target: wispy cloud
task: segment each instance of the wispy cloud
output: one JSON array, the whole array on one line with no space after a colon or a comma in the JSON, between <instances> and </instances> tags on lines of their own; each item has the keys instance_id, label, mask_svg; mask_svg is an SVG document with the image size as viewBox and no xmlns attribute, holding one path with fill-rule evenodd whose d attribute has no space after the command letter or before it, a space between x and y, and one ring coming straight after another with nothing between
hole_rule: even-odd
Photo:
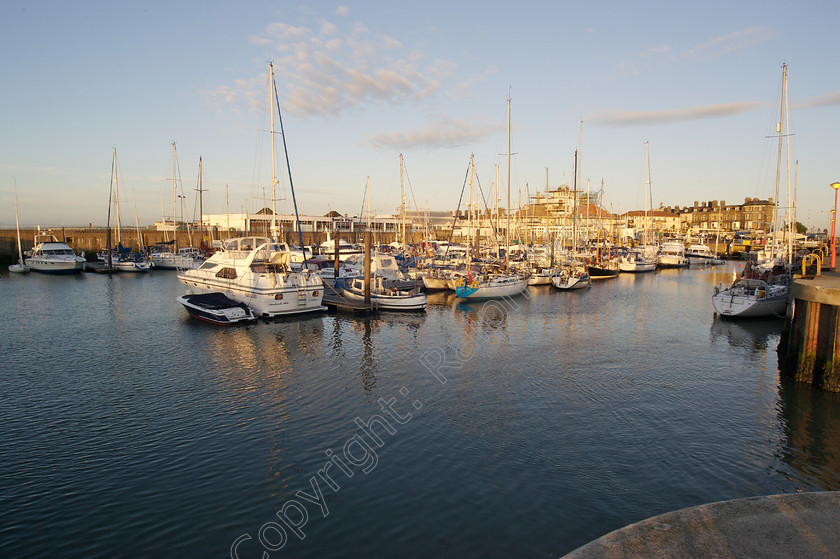
<instances>
[{"instance_id":1,"label":"wispy cloud","mask_svg":"<svg viewBox=\"0 0 840 559\"><path fill-rule=\"evenodd\" d=\"M722 36L714 37L690 49L682 55L686 58L707 58L727 55L751 46L766 42L776 37L778 33L771 28L760 26L732 32Z\"/></svg>"},{"instance_id":2,"label":"wispy cloud","mask_svg":"<svg viewBox=\"0 0 840 559\"><path fill-rule=\"evenodd\" d=\"M442 117L424 128L403 132L383 133L372 135L366 138L366 143L375 148L388 150L429 149L434 149L460 147L477 142L488 136L498 133L499 123L478 123L474 120L460 119L454 119L447 117Z\"/></svg>"},{"instance_id":3,"label":"wispy cloud","mask_svg":"<svg viewBox=\"0 0 840 559\"><path fill-rule=\"evenodd\" d=\"M586 119L587 121L606 126L632 126L644 124L661 124L691 121L725 117L766 108L768 104L759 102L741 102L725 104L669 110L653 111L609 111L596 114Z\"/></svg>"},{"instance_id":4,"label":"wispy cloud","mask_svg":"<svg viewBox=\"0 0 840 559\"><path fill-rule=\"evenodd\" d=\"M279 55L274 64L285 111L302 116L324 115L338 116L345 111L372 105L394 106L423 100L439 92L443 80L454 76L457 66L450 61L428 60L421 53L391 36L371 30L363 22L346 20L349 10L341 5L334 13L335 21L322 19L310 26L273 22L261 33L251 38L251 43ZM204 93L209 102L217 105L259 100L263 94L246 92L264 90L264 85L242 80Z\"/></svg>"},{"instance_id":5,"label":"wispy cloud","mask_svg":"<svg viewBox=\"0 0 840 559\"><path fill-rule=\"evenodd\" d=\"M831 93L816 97L801 100L794 103L796 108L811 108L825 106L831 106L840 105L840 91Z\"/></svg>"},{"instance_id":6,"label":"wispy cloud","mask_svg":"<svg viewBox=\"0 0 840 559\"><path fill-rule=\"evenodd\" d=\"M621 60L615 66L615 70L618 75L625 78L637 76L641 71L654 65L665 65L682 62L688 59L698 60L726 56L743 49L772 40L779 34L769 27L757 26L746 29L731 32L727 34L710 38L701 43L685 49L679 49L669 44L658 44L649 47L631 60Z\"/></svg>"}]
</instances>

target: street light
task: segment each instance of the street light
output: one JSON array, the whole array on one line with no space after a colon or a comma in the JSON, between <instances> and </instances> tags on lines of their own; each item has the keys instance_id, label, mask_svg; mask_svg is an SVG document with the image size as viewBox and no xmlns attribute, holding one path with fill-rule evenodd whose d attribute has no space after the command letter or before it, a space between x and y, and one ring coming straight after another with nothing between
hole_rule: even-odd
<instances>
[{"instance_id":1,"label":"street light","mask_svg":"<svg viewBox=\"0 0 840 559\"><path fill-rule=\"evenodd\" d=\"M831 225L831 244L830 242L831 258L830 264L833 271L835 269L836 259L836 223L838 199L838 189L840 189L840 182L835 182L830 185L835 190L835 202Z\"/></svg>"}]
</instances>

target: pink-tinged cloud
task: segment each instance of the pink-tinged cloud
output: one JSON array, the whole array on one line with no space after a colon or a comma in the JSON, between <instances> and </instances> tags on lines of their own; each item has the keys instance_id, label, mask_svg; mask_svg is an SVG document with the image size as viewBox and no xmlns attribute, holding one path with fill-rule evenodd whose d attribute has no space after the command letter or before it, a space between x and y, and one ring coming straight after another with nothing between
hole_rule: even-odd
<instances>
[{"instance_id":1,"label":"pink-tinged cloud","mask_svg":"<svg viewBox=\"0 0 840 559\"><path fill-rule=\"evenodd\" d=\"M756 102L739 102L708 106L680 109L653 111L608 111L593 115L585 120L604 126L632 126L644 124L661 124L691 121L725 117L766 108L767 104Z\"/></svg>"}]
</instances>

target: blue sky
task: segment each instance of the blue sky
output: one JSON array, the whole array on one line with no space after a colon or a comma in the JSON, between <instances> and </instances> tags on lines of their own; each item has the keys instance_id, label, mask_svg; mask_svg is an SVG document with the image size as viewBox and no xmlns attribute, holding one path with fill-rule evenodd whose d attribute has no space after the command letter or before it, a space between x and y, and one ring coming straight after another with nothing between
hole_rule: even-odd
<instances>
[{"instance_id":1,"label":"blue sky","mask_svg":"<svg viewBox=\"0 0 840 559\"><path fill-rule=\"evenodd\" d=\"M298 207L304 214L359 213L368 176L374 212L390 213L400 204L400 153L404 154L409 207L455 210L473 152L480 186L488 194L499 164L503 183L507 174L506 99L511 97L512 145L511 188L513 205L530 193L573 181L574 152L582 140L580 188L604 189L603 206L617 212L645 207L645 140L650 146L651 195L655 207L722 199L730 203L774 196L778 141L773 137L780 110L782 63L788 64L791 144L791 183L797 190L798 222L826 228L833 203L832 181L840 180L840 74L836 30L840 9L835 2L617 2L267 2L49 2L5 0L0 7L2 133L0 137L0 225L14 226L13 185L16 180L22 224L53 225L106 224L113 147L117 149L123 220L132 223L135 203L141 224L172 214L172 141L177 143L180 180L192 216L201 155L206 212L225 213L227 191L230 211L255 210L270 204L267 68L273 59ZM282 147L278 147L278 177L286 200L277 209L292 211ZM782 169L782 204L787 204L786 170Z\"/></svg>"}]
</instances>

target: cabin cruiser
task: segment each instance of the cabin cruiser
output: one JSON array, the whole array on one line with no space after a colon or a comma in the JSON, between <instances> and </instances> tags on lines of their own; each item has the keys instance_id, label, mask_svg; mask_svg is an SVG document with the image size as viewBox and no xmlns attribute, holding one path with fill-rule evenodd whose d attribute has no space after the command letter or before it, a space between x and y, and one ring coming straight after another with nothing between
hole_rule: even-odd
<instances>
[{"instance_id":1,"label":"cabin cruiser","mask_svg":"<svg viewBox=\"0 0 840 559\"><path fill-rule=\"evenodd\" d=\"M354 255L363 255L363 249L350 243L344 239L340 239L338 242L339 260L343 261ZM335 239L329 239L319 245L319 253L329 258L334 258L336 241Z\"/></svg>"},{"instance_id":2,"label":"cabin cruiser","mask_svg":"<svg viewBox=\"0 0 840 559\"><path fill-rule=\"evenodd\" d=\"M691 266L696 266L719 265L725 263L721 260L717 256L708 245L702 244L691 244L685 252Z\"/></svg>"},{"instance_id":3,"label":"cabin cruiser","mask_svg":"<svg viewBox=\"0 0 840 559\"><path fill-rule=\"evenodd\" d=\"M173 253L168 247L159 245L150 250L149 258L155 268L168 269L178 269L193 268L199 266L205 259L200 250L194 247L182 247L177 250L177 253Z\"/></svg>"},{"instance_id":4,"label":"cabin cruiser","mask_svg":"<svg viewBox=\"0 0 840 559\"><path fill-rule=\"evenodd\" d=\"M85 259L77 255L70 246L63 242L58 241L56 237L48 233L39 232L34 237L34 246L26 260L26 265L33 271L52 274L71 274L85 271Z\"/></svg>"},{"instance_id":5,"label":"cabin cruiser","mask_svg":"<svg viewBox=\"0 0 840 559\"><path fill-rule=\"evenodd\" d=\"M686 250L684 245L679 242L667 242L662 244L658 255L657 265L662 268L684 268L689 266L689 261L686 255Z\"/></svg>"},{"instance_id":6,"label":"cabin cruiser","mask_svg":"<svg viewBox=\"0 0 840 559\"><path fill-rule=\"evenodd\" d=\"M290 267L289 253L266 237L241 237L227 240L219 251L214 254L197 268L178 271L178 280L197 292L220 292L235 301L247 304L258 316L271 317L326 310L322 303L324 288L320 272L305 269L297 272Z\"/></svg>"}]
</instances>

